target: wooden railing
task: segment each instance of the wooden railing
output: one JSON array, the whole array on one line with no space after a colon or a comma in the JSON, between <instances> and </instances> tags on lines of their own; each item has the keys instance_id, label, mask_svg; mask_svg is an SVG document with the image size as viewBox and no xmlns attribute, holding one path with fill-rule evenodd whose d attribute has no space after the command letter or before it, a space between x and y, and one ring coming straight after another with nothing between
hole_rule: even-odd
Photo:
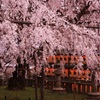
<instances>
[{"instance_id":1,"label":"wooden railing","mask_svg":"<svg viewBox=\"0 0 100 100\"><path fill-rule=\"evenodd\" d=\"M92 84L92 82L91 81L77 80L61 79L63 80L61 80L62 86L66 91L67 92L71 92L84 93L88 93L93 91ZM45 84L45 88L52 89L53 89L54 86L55 88L56 83L56 79L54 78L49 78L51 77L47 78ZM100 92L100 85L98 85L97 91Z\"/></svg>"},{"instance_id":2,"label":"wooden railing","mask_svg":"<svg viewBox=\"0 0 100 100\"><path fill-rule=\"evenodd\" d=\"M80 80L82 81L78 80L74 81L76 80L71 80L63 79L61 80L62 86L66 91L67 92L71 92L84 93L92 92L92 85L91 81L86 81ZM46 81L45 86L45 88L52 89L54 86L55 88L56 81L57 80L48 78ZM98 86L98 92L100 92L100 86Z\"/></svg>"},{"instance_id":3,"label":"wooden railing","mask_svg":"<svg viewBox=\"0 0 100 100\"><path fill-rule=\"evenodd\" d=\"M63 69L62 72L63 74L61 75L62 79L61 78L62 87L65 88L66 91L69 92L76 92L83 93L87 93L92 91L92 85L91 78L91 74L90 70L82 70L79 74L78 70L72 69L70 69L66 68L68 69ZM51 89L55 86L56 82L56 77L54 73L54 70L56 69L52 68L46 68L45 71L46 78L45 87ZM98 87L98 91L100 91L100 87Z\"/></svg>"}]
</instances>

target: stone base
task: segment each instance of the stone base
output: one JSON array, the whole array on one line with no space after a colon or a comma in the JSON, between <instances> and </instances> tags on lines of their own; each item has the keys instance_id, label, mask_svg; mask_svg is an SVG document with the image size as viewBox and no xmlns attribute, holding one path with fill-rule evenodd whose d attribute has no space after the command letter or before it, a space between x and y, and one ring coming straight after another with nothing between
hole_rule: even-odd
<instances>
[{"instance_id":1,"label":"stone base","mask_svg":"<svg viewBox=\"0 0 100 100\"><path fill-rule=\"evenodd\" d=\"M93 100L100 100L100 92L92 92L87 94L87 98Z\"/></svg>"},{"instance_id":2,"label":"stone base","mask_svg":"<svg viewBox=\"0 0 100 100\"><path fill-rule=\"evenodd\" d=\"M65 92L65 89L60 87L61 88L53 88L52 90L56 92Z\"/></svg>"}]
</instances>

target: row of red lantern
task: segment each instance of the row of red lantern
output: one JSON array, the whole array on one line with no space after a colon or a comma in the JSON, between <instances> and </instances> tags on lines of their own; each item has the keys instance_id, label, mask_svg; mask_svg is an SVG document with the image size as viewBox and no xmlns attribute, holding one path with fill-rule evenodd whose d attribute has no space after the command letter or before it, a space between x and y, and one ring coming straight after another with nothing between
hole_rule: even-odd
<instances>
[{"instance_id":1,"label":"row of red lantern","mask_svg":"<svg viewBox=\"0 0 100 100\"><path fill-rule=\"evenodd\" d=\"M51 56L47 57L48 64L49 63L56 63L58 59L60 61L61 61L65 63L76 64L79 58L79 56L75 56L71 55L72 56L64 55L60 55L58 56ZM83 63L86 64L86 56L82 56L83 58Z\"/></svg>"},{"instance_id":2,"label":"row of red lantern","mask_svg":"<svg viewBox=\"0 0 100 100\"><path fill-rule=\"evenodd\" d=\"M79 72L78 70L74 69L70 69L68 73L68 69L62 69L62 75L60 76L64 77L68 77L68 74L70 78L72 78L82 80L90 80L91 79L90 72L91 74L90 70L83 70ZM55 76L54 71L56 70L53 68L45 68L45 75L48 76Z\"/></svg>"}]
</instances>

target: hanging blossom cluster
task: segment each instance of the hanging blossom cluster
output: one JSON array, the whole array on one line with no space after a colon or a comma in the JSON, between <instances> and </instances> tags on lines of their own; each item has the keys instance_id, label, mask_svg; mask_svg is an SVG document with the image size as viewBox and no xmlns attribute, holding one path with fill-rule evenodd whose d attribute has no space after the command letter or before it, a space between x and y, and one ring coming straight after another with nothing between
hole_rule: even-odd
<instances>
[{"instance_id":1,"label":"hanging blossom cluster","mask_svg":"<svg viewBox=\"0 0 100 100\"><path fill-rule=\"evenodd\" d=\"M74 55L76 54L80 56L85 55L86 55L87 59L87 64L89 68L94 68L92 69L99 68L100 66L100 59L98 59L97 46L100 45L100 36L94 32L85 28L86 27L80 27L70 23L66 21L64 17L60 17L48 6L46 1L38 0L11 0L0 0L1 2L1 8L0 8L4 15L2 17L3 20L0 23L0 60L3 66L7 63L17 64L16 60L19 56L21 59L21 63L24 63L24 59L26 59L27 63L29 63L29 65L34 65L38 67L42 66L43 64L47 64L47 59L46 61L47 56L51 55L56 54L56 50L60 51L64 50L65 54L69 54L70 53ZM25 24L25 22L30 22L29 24Z\"/></svg>"},{"instance_id":2,"label":"hanging blossom cluster","mask_svg":"<svg viewBox=\"0 0 100 100\"><path fill-rule=\"evenodd\" d=\"M100 24L100 17L99 19L100 13L100 0L59 0L53 1L55 0L49 0L49 2L48 2L53 11L55 11L55 12L59 10L61 14L62 13L67 19L67 20L73 23L77 23L76 22L81 25L86 26L98 26L96 25ZM50 3L51 2L53 3Z\"/></svg>"}]
</instances>

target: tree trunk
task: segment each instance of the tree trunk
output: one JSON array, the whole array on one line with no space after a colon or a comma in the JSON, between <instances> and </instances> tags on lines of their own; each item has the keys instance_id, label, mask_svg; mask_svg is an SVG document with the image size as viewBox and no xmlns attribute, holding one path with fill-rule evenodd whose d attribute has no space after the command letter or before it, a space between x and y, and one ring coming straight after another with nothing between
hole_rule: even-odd
<instances>
[{"instance_id":1,"label":"tree trunk","mask_svg":"<svg viewBox=\"0 0 100 100\"><path fill-rule=\"evenodd\" d=\"M97 92L97 81L96 76L96 72L93 72L92 78L92 82L93 92Z\"/></svg>"}]
</instances>

